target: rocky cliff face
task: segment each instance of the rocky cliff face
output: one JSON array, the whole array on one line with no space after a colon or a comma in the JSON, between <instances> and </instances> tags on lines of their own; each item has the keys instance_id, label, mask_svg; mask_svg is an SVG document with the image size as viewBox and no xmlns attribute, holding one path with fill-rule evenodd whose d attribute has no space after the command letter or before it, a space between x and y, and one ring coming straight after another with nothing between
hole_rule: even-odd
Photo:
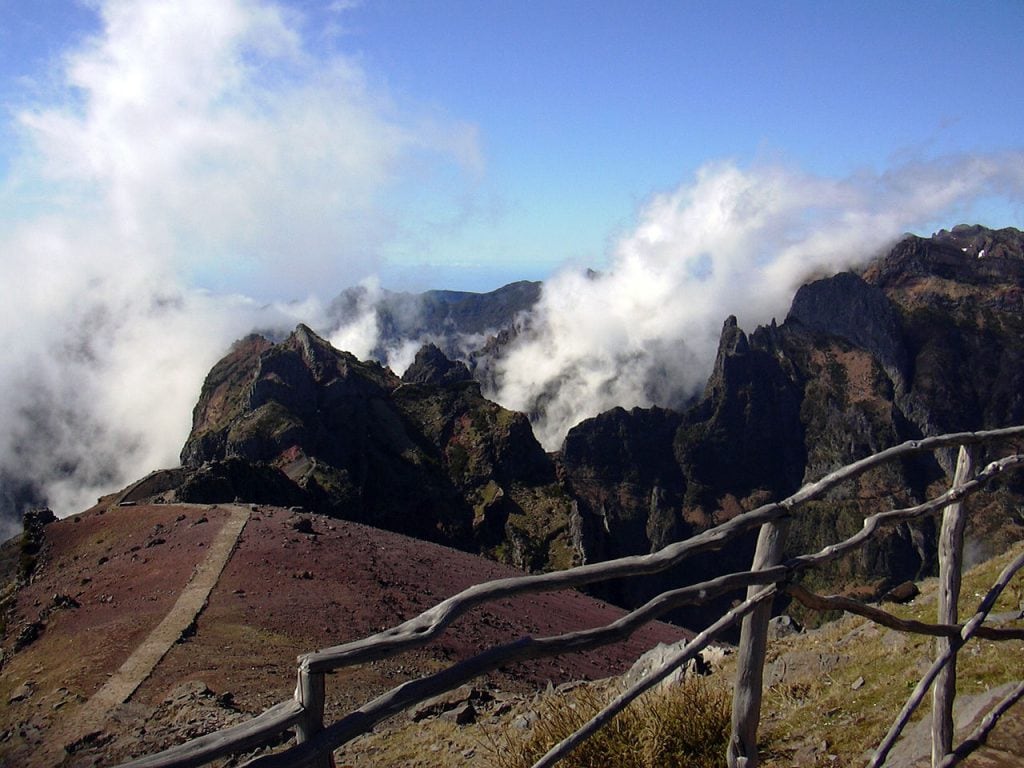
<instances>
[{"instance_id":1,"label":"rocky cliff face","mask_svg":"<svg viewBox=\"0 0 1024 768\"><path fill-rule=\"evenodd\" d=\"M929 239L910 237L898 244L889 255L867 267L863 279L881 289L899 311L904 338L910 351L909 389L913 397L902 405L922 431L951 430L1001 423L1019 423L1024 416L1024 396L1019 385L1024 352L1020 342L1024 328L1024 235L1016 229L993 231L978 227L960 226Z\"/></svg>"},{"instance_id":2,"label":"rocky cliff face","mask_svg":"<svg viewBox=\"0 0 1024 768\"><path fill-rule=\"evenodd\" d=\"M686 488L685 478L672 457L672 442L681 420L681 415L661 408L625 410L618 408L604 413L587 423L585 428L571 430L565 441L561 457L569 490L577 501L587 529L592 532L604 531L604 536L590 535L584 538L589 549L583 550L588 560L595 561L617 556L621 552L652 552L679 538L685 533L676 512L680 508Z\"/></svg>"},{"instance_id":3,"label":"rocky cliff face","mask_svg":"<svg viewBox=\"0 0 1024 768\"><path fill-rule=\"evenodd\" d=\"M1018 231L960 227L929 239L907 238L860 274L844 273L801 287L783 324L756 328L748 337L730 317L724 325L714 370L699 402L683 414L668 414L658 409L611 412L578 425L565 441L564 460L567 482L584 509L607 524L584 526L583 551L611 556L648 552L656 541L644 534L652 530L687 536L773 498L780 498L841 465L907 439L954 430L988 428L1022 422L1024 382L1022 291L1024 287L1024 236ZM793 525L790 550L795 553L818 547L854 532L865 514L883 504L902 506L922 499L931 484L948 482L952 459L948 456L882 468L866 475L854 487L806 508ZM877 593L900 579L917 577L934 569L934 527L930 522L914 527L902 526L821 577L832 585L866 581ZM983 555L1024 534L1013 507L1019 487L1011 484L981 502L973 521L972 546ZM713 567L742 566L750 544L718 556Z\"/></svg>"},{"instance_id":4,"label":"rocky cliff face","mask_svg":"<svg viewBox=\"0 0 1024 768\"><path fill-rule=\"evenodd\" d=\"M574 557L568 525L569 503L556 482L554 465L536 441L525 417L485 400L463 364L449 360L435 347L424 347L401 380L387 369L335 349L305 326L300 326L279 345L257 336L242 340L210 372L195 410L193 429L181 455L183 465L193 471L177 493L182 500L229 501L234 498L280 504L300 504L324 513L478 551L531 569L569 564Z\"/></svg>"},{"instance_id":5,"label":"rocky cliff face","mask_svg":"<svg viewBox=\"0 0 1024 768\"><path fill-rule=\"evenodd\" d=\"M929 239L908 237L860 273L842 273L801 287L784 322L744 332L733 317L725 321L714 369L698 402L682 413L658 408L608 411L571 429L559 454L551 458L539 447L525 418L484 399L468 368L432 346L423 347L401 380L390 371L334 349L302 325L280 345L255 336L243 340L209 373L181 459L194 475L178 492L197 496L263 494L280 503L301 503L323 512L445 542L533 569L650 552L794 490L846 463L907 439L954 430L994 427L1024 421L1024 234L961 226ZM948 480L952 458L944 455L877 469L828 500L807 506L791 529L791 551L814 549L858 530L863 516L881 505L910 505ZM934 525L899 528L822 577L833 585L866 581L876 592L934 569ZM1024 534L1008 506L1024 488L1008 483L980 503L972 537L980 555ZM669 576L684 578L746 566L752 545L748 541ZM632 606L662 585L638 579L605 594Z\"/></svg>"}]
</instances>

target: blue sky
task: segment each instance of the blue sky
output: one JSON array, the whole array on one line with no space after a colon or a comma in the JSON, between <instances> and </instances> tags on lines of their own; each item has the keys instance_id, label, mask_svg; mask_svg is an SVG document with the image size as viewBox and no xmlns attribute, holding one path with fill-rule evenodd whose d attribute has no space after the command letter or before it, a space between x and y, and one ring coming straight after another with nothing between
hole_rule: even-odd
<instances>
[{"instance_id":1,"label":"blue sky","mask_svg":"<svg viewBox=\"0 0 1024 768\"><path fill-rule=\"evenodd\" d=\"M602 259L609 240L632 226L638 209L652 193L673 188L710 160L728 158L743 163L782 161L816 174L842 177L864 171L879 173L893 165L955 153L1020 148L1023 101L1016 97L1024 64L1018 37L1024 28L1023 3L619 2L556 2L367 3L352 12L337 46L348 47L398 95L425 100L478 125L488 171L483 186L507 207L507 217L494 229L473 230L474 240L497 260L519 257L545 265L569 257L591 262ZM1020 208L991 207L992 225L1020 224Z\"/></svg>"},{"instance_id":2,"label":"blue sky","mask_svg":"<svg viewBox=\"0 0 1024 768\"><path fill-rule=\"evenodd\" d=\"M411 156L374 203L386 211L393 232L358 244L374 254L351 273L355 278L376 270L387 284L487 289L515 277L541 278L566 261L603 267L615 242L631 230L649 197L685 183L707 162L731 161L743 166L781 163L824 178L844 178L962 154L1021 150L1024 2L715 2L413 2L408 0L351 2L297 1L280 5L312 64L299 75L260 60L267 78L308 78L318 64L340 57L357 68L383 119L403 125L430 123L441 133L454 123L471 133L476 157L469 163L443 150L433 158ZM72 102L78 95L61 84L61 60L104 29L93 3L6 0L0 4L0 93L8 111ZM994 226L1021 225L1021 199L971 200L958 211ZM245 275L237 269L222 273L206 264L190 273L198 282L222 290ZM7 125L0 167L11 168L11 153L24 152ZM957 223L936 218L907 223L920 228Z\"/></svg>"}]
</instances>

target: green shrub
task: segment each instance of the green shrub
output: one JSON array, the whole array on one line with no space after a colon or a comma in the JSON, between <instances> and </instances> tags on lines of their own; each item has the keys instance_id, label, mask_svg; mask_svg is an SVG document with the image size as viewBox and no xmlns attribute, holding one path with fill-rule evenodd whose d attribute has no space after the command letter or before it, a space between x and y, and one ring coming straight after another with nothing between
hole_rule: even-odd
<instances>
[{"instance_id":1,"label":"green shrub","mask_svg":"<svg viewBox=\"0 0 1024 768\"><path fill-rule=\"evenodd\" d=\"M697 678L687 678L680 684L665 691L650 692L639 698L589 739L575 749L559 765L568 768L718 768L726 765L725 754L730 732L730 702L726 690ZM506 729L494 747L495 763L499 768L528 768L554 745L579 728L604 707L610 698L589 686L582 686L568 693L551 697L542 704L532 730L519 734Z\"/></svg>"}]
</instances>

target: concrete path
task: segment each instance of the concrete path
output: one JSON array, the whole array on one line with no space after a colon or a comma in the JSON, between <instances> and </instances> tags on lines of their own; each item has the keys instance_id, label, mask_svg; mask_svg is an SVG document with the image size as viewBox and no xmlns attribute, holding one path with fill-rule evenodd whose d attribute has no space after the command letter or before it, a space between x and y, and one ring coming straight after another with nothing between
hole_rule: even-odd
<instances>
[{"instance_id":1,"label":"concrete path","mask_svg":"<svg viewBox=\"0 0 1024 768\"><path fill-rule=\"evenodd\" d=\"M75 720L75 735L64 743L69 743L102 729L111 710L128 700L153 671L156 666L200 614L230 557L249 518L249 507L237 505L219 505L219 508L229 510L230 516L209 546L205 559L199 564L174 605L165 617L100 689L79 710Z\"/></svg>"}]
</instances>

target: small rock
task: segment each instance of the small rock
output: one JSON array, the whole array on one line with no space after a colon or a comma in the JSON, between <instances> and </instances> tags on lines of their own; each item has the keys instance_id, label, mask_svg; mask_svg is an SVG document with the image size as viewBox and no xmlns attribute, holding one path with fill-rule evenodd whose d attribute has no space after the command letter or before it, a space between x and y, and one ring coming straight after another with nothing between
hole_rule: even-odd
<instances>
[{"instance_id":1,"label":"small rock","mask_svg":"<svg viewBox=\"0 0 1024 768\"><path fill-rule=\"evenodd\" d=\"M315 535L315 531L312 524L312 520L307 517L299 517L291 522L291 526L296 532Z\"/></svg>"},{"instance_id":2,"label":"small rock","mask_svg":"<svg viewBox=\"0 0 1024 768\"><path fill-rule=\"evenodd\" d=\"M55 608L72 609L76 609L81 607L79 602L69 595L55 593L52 598L52 603Z\"/></svg>"},{"instance_id":3,"label":"small rock","mask_svg":"<svg viewBox=\"0 0 1024 768\"><path fill-rule=\"evenodd\" d=\"M537 713L530 711L518 716L512 721L512 727L519 730L528 730L538 718Z\"/></svg>"},{"instance_id":4,"label":"small rock","mask_svg":"<svg viewBox=\"0 0 1024 768\"><path fill-rule=\"evenodd\" d=\"M15 639L14 646L14 651L19 651L33 642L41 635L46 626L44 622L40 621L34 621L23 625Z\"/></svg>"},{"instance_id":5,"label":"small rock","mask_svg":"<svg viewBox=\"0 0 1024 768\"><path fill-rule=\"evenodd\" d=\"M32 681L26 681L13 690L8 699L8 703L15 703L30 698L33 692L34 684Z\"/></svg>"},{"instance_id":6,"label":"small rock","mask_svg":"<svg viewBox=\"0 0 1024 768\"><path fill-rule=\"evenodd\" d=\"M798 748L793 757L793 764L801 766L806 765L815 765L822 754L826 752L828 746L824 741L817 744L805 744Z\"/></svg>"},{"instance_id":7,"label":"small rock","mask_svg":"<svg viewBox=\"0 0 1024 768\"><path fill-rule=\"evenodd\" d=\"M802 631L802 626L789 615L780 615L770 619L768 630L768 637L773 640L778 639L796 634Z\"/></svg>"},{"instance_id":8,"label":"small rock","mask_svg":"<svg viewBox=\"0 0 1024 768\"><path fill-rule=\"evenodd\" d=\"M95 748L104 746L114 738L113 734L108 734L101 731L94 731L71 743L65 745L64 749L71 755L78 751L85 748Z\"/></svg>"},{"instance_id":9,"label":"small rock","mask_svg":"<svg viewBox=\"0 0 1024 768\"><path fill-rule=\"evenodd\" d=\"M161 545L167 542L163 537L157 537L150 540L145 546L149 548Z\"/></svg>"},{"instance_id":10,"label":"small rock","mask_svg":"<svg viewBox=\"0 0 1024 768\"><path fill-rule=\"evenodd\" d=\"M470 702L467 702L451 710L444 712L441 716L442 719L452 721L457 725L468 725L474 723L477 717L477 711Z\"/></svg>"},{"instance_id":11,"label":"small rock","mask_svg":"<svg viewBox=\"0 0 1024 768\"><path fill-rule=\"evenodd\" d=\"M18 735L25 741L31 744L41 744L43 740L43 733L39 726L33 723L28 723L18 726Z\"/></svg>"},{"instance_id":12,"label":"small rock","mask_svg":"<svg viewBox=\"0 0 1024 768\"><path fill-rule=\"evenodd\" d=\"M893 588L883 595L882 602L908 603L919 595L919 590L916 584L911 581L906 581Z\"/></svg>"},{"instance_id":13,"label":"small rock","mask_svg":"<svg viewBox=\"0 0 1024 768\"><path fill-rule=\"evenodd\" d=\"M851 685L851 690L858 690L865 685L865 679L861 676L856 679Z\"/></svg>"},{"instance_id":14,"label":"small rock","mask_svg":"<svg viewBox=\"0 0 1024 768\"><path fill-rule=\"evenodd\" d=\"M490 716L494 719L499 719L508 714L513 710L513 704L508 701L503 701L495 706Z\"/></svg>"},{"instance_id":15,"label":"small rock","mask_svg":"<svg viewBox=\"0 0 1024 768\"><path fill-rule=\"evenodd\" d=\"M174 688L164 699L165 703L179 702L183 700L205 696L209 696L213 693L204 682L199 680L194 680L182 684Z\"/></svg>"},{"instance_id":16,"label":"small rock","mask_svg":"<svg viewBox=\"0 0 1024 768\"><path fill-rule=\"evenodd\" d=\"M463 709L474 702L479 703L490 701L494 698L490 692L467 685L439 695L422 703L411 712L410 717L415 722L428 718ZM472 715L474 721L476 713L474 708ZM462 723L456 718L458 725Z\"/></svg>"}]
</instances>

